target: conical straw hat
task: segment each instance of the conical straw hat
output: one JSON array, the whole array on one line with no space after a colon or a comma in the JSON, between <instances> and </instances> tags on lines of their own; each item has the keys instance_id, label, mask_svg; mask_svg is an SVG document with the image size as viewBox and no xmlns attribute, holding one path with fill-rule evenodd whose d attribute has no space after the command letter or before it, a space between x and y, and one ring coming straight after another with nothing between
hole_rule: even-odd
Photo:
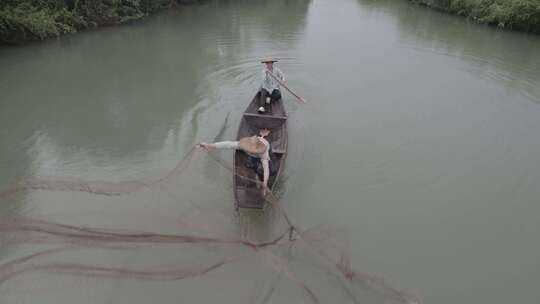
<instances>
[{"instance_id":1,"label":"conical straw hat","mask_svg":"<svg viewBox=\"0 0 540 304\"><path fill-rule=\"evenodd\" d=\"M265 57L265 58L261 60L261 63L273 62L277 62L279 60L277 60L272 57Z\"/></svg>"},{"instance_id":2,"label":"conical straw hat","mask_svg":"<svg viewBox=\"0 0 540 304\"><path fill-rule=\"evenodd\" d=\"M247 137L240 139L239 144L240 149L252 154L261 154L265 152L266 146L261 142L257 136L250 136L252 137Z\"/></svg>"}]
</instances>

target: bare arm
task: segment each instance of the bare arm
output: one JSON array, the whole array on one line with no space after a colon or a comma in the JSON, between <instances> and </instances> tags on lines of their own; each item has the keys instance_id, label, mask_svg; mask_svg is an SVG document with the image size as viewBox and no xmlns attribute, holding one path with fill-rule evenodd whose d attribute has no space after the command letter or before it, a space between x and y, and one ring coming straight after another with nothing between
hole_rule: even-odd
<instances>
[{"instance_id":1,"label":"bare arm","mask_svg":"<svg viewBox=\"0 0 540 304\"><path fill-rule=\"evenodd\" d=\"M262 160L263 170L263 186L265 190L267 187L270 173L269 170L269 160Z\"/></svg>"},{"instance_id":2,"label":"bare arm","mask_svg":"<svg viewBox=\"0 0 540 304\"><path fill-rule=\"evenodd\" d=\"M238 147L238 141L222 141L224 142L208 143L202 142L196 145L196 147L206 149L237 149Z\"/></svg>"},{"instance_id":3,"label":"bare arm","mask_svg":"<svg viewBox=\"0 0 540 304\"><path fill-rule=\"evenodd\" d=\"M202 142L197 144L196 143L196 147L206 149L215 149L216 147L216 145L212 143L206 143Z\"/></svg>"}]
</instances>

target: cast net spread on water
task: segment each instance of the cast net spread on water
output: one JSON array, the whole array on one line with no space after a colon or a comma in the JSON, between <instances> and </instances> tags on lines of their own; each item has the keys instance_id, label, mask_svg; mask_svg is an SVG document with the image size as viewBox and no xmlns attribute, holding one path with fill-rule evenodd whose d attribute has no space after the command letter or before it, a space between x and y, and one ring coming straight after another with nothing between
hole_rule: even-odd
<instances>
[{"instance_id":1,"label":"cast net spread on water","mask_svg":"<svg viewBox=\"0 0 540 304\"><path fill-rule=\"evenodd\" d=\"M201 302L215 299L200 290L211 289L222 303L371 303L420 303L419 297L413 293L398 289L387 283L383 277L353 269L345 231L325 225L306 228L298 226L286 211L287 204L270 192L266 197L269 206L263 211L238 215L231 225L232 204L219 204L224 192L232 196L230 187L226 187L216 198L206 192L207 202L201 200L200 192L211 189L213 185L200 185L198 189L183 187L185 181L194 179L199 174L221 168L230 177L232 166L215 152L198 153L192 148L175 167L161 177L140 179L121 182L87 181L75 178L28 178L15 183L0 194L0 200L8 200L19 194L48 191L83 192L88 195L109 197L108 204L125 197L121 202L147 200L149 204L156 204L156 200L166 200L171 204L184 204L183 213L176 216L166 209L155 208L150 212L127 212L137 228L128 228L108 222L101 227L36 218L12 217L0 219L1 247L18 247L16 256L0 257L0 289L9 290L14 295L32 290L35 294L51 292L54 288L36 282L56 278L59 289L67 293L65 286L80 290L87 284L111 280L137 282L131 287L148 292L158 286L137 285L150 281L173 285L181 293L188 293ZM201 155L206 155L204 161L200 161Z\"/></svg>"}]
</instances>

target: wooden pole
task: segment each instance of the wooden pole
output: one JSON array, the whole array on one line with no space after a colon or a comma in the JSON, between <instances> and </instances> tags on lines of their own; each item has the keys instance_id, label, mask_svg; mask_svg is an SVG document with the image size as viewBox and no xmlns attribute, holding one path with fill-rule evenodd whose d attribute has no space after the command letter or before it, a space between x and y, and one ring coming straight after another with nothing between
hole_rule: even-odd
<instances>
[{"instance_id":1,"label":"wooden pole","mask_svg":"<svg viewBox=\"0 0 540 304\"><path fill-rule=\"evenodd\" d=\"M267 70L266 73L270 75L273 78L282 86L290 93L295 97L302 103L306 103L306 100L302 97L298 95L295 93L290 89L279 79Z\"/></svg>"}]
</instances>

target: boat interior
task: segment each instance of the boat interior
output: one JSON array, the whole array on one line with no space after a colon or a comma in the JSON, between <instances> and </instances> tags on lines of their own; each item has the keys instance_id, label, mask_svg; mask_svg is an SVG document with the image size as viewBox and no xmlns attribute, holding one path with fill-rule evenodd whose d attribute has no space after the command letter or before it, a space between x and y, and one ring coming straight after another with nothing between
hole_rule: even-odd
<instances>
[{"instance_id":1,"label":"boat interior","mask_svg":"<svg viewBox=\"0 0 540 304\"><path fill-rule=\"evenodd\" d=\"M261 128L269 128L270 134L265 138L269 141L271 148L271 160L274 174L270 176L268 184L269 188L273 189L276 181L281 172L287 147L287 118L282 101L282 99L269 105L265 105L266 111L263 113L258 112L259 103L255 99L259 97L257 95L248 107L242 118L238 132L237 139L250 136L257 135ZM261 209L264 205L264 198L260 189L255 181L257 177L254 170L246 167L247 155L244 151L237 150L235 153L235 188L238 207L245 208L256 208Z\"/></svg>"}]
</instances>

